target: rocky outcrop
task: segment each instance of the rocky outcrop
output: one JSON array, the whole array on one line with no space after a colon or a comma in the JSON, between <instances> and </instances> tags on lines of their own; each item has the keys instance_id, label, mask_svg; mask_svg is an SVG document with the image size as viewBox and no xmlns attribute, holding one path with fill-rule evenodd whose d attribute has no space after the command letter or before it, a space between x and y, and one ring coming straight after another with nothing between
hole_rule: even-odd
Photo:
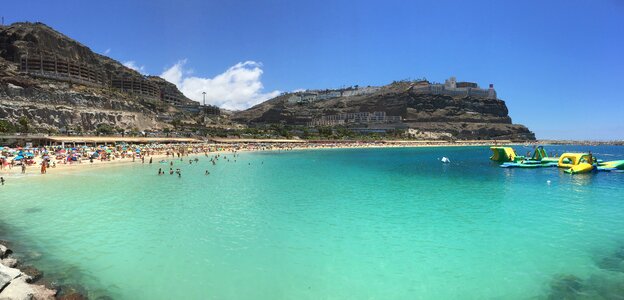
<instances>
[{"instance_id":1,"label":"rocky outcrop","mask_svg":"<svg viewBox=\"0 0 624 300\"><path fill-rule=\"evenodd\" d=\"M303 104L291 103L287 101L290 95L283 95L255 106L247 110L235 113L233 119L240 122L263 123L270 123L305 124L313 119L323 116L357 112L369 112L382 111L391 116L401 116L404 126L424 132L441 133L446 133L453 138L462 139L508 139L535 140L534 134L523 125L513 124L504 100L475 97L461 97L420 92L410 89L410 82L400 82L385 86L370 94L345 97L340 97Z\"/></svg>"},{"instance_id":2,"label":"rocky outcrop","mask_svg":"<svg viewBox=\"0 0 624 300\"><path fill-rule=\"evenodd\" d=\"M42 285L32 284L38 280L41 276L41 272L31 267L27 267L27 273L15 268L17 264L17 259L12 256L12 252L4 245L0 244L0 300L50 300L55 299L56 291L48 288Z\"/></svg>"},{"instance_id":3,"label":"rocky outcrop","mask_svg":"<svg viewBox=\"0 0 624 300\"><path fill-rule=\"evenodd\" d=\"M24 22L0 27L0 119L15 124L24 116L29 122L30 130L42 132L70 129L87 132L92 131L100 124L106 124L124 129L157 130L168 126L161 119L190 118L189 114L165 102L163 98L165 94L182 104L196 103L183 95L175 85L155 76L145 76L108 57L95 53L84 45L41 23L32 23Z\"/></svg>"}]
</instances>

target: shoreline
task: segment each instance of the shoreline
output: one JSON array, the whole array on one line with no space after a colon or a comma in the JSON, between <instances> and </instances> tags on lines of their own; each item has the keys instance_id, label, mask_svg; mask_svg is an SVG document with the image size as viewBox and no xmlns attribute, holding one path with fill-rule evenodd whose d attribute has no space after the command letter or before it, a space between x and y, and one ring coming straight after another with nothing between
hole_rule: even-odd
<instances>
[{"instance_id":1,"label":"shoreline","mask_svg":"<svg viewBox=\"0 0 624 300\"><path fill-rule=\"evenodd\" d=\"M334 142L322 143L316 142L312 143L308 142L286 143L282 142L276 143L263 142L224 144L203 143L199 144L180 145L176 147L193 148L191 152L183 153L181 157L175 158L202 156L210 157L216 155L236 152L289 151L346 149L370 149L393 148L414 148L475 147L543 145L538 141L527 143L508 142L495 144L490 141L467 141L448 143L450 142L416 141L390 141L368 142L353 142L338 141ZM140 157L133 159L126 157L103 161L95 158L92 162L84 158L78 162L68 163L63 163L59 160L53 160L57 166L46 169L50 174L41 174L40 167L42 159L37 157L34 164L28 167L23 175L19 166L7 167L0 169L0 176L6 179L20 179L37 177L43 175L66 174L78 171L82 171L88 168L98 169L106 167L131 164L142 164ZM152 159L155 164L160 160L171 160L173 156L162 153L153 153L145 156L146 160ZM547 145L568 145L568 143L553 143L549 140ZM577 144L584 146L595 146L604 144Z\"/></svg>"},{"instance_id":2,"label":"shoreline","mask_svg":"<svg viewBox=\"0 0 624 300\"><path fill-rule=\"evenodd\" d=\"M184 145L193 149L193 151L176 158L202 156L206 155L209 157L216 155L238 152L287 151L322 150L341 149L362 149L401 148L424 148L447 147L482 147L491 146L491 143L466 142L458 143L444 143L434 144L429 142L396 141L382 142L367 142L345 143L342 142L330 143L251 143L230 145L218 144L205 144ZM60 160L53 159L49 162L56 165L48 168L46 174L41 174L40 167L42 159L38 157L34 159L35 163L27 167L24 174L19 166L7 167L0 169L0 176L6 179L19 179L36 177L46 175L65 174L90 168L99 169L105 167L132 164L148 164L148 162L142 162L140 158L131 159L127 157L104 161L95 158L92 163L87 159L82 159L77 162L68 163L64 163ZM152 159L155 164L160 160L171 160L173 156L162 153L144 155L146 161ZM525 145L521 143L502 143L497 146ZM217 149L212 151L205 149Z\"/></svg>"}]
</instances>

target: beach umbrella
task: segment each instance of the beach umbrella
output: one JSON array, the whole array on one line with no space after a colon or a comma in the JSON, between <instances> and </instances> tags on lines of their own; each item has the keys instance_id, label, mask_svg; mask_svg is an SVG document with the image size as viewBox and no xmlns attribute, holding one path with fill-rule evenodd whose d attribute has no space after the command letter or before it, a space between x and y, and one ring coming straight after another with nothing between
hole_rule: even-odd
<instances>
[{"instance_id":1,"label":"beach umbrella","mask_svg":"<svg viewBox=\"0 0 624 300\"><path fill-rule=\"evenodd\" d=\"M18 161L23 159L24 157L20 155L19 155L14 158L12 159Z\"/></svg>"}]
</instances>

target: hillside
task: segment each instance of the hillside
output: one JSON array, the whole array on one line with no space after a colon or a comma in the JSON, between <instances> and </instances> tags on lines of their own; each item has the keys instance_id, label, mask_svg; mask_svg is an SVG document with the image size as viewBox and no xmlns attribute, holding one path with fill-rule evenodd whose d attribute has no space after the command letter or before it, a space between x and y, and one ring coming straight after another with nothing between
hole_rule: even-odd
<instances>
[{"instance_id":1,"label":"hillside","mask_svg":"<svg viewBox=\"0 0 624 300\"><path fill-rule=\"evenodd\" d=\"M193 121L193 112L183 110L188 107L197 107L197 103L187 98L172 84L159 77L143 75L108 57L95 53L84 45L41 23L15 23L8 26L0 27L0 105L0 119L16 125L20 118L26 118L31 129L35 131L46 131L71 130L83 132L93 131L100 123L123 129L156 130L169 126L162 121L177 118Z\"/></svg>"},{"instance_id":2,"label":"hillside","mask_svg":"<svg viewBox=\"0 0 624 300\"><path fill-rule=\"evenodd\" d=\"M389 116L400 116L403 121L392 124L367 124L372 128L407 128L412 132L423 137L429 136L434 138L443 136L461 139L506 139L529 140L535 139L534 134L523 125L513 124L504 101L485 97L435 94L415 87L424 86L429 83L417 82L396 82L392 84L380 87L369 93L359 95L343 96L306 103L292 103L288 101L292 94L285 94L255 106L249 109L235 113L233 119L240 122L255 123L266 123L307 124L316 119L326 116L362 112L384 112ZM361 123L352 126L362 127Z\"/></svg>"}]
</instances>

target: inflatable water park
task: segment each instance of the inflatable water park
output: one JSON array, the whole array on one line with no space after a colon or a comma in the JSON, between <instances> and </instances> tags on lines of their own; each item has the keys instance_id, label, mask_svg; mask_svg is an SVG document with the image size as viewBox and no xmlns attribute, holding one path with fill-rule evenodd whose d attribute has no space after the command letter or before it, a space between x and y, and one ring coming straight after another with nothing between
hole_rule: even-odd
<instances>
[{"instance_id":1,"label":"inflatable water park","mask_svg":"<svg viewBox=\"0 0 624 300\"><path fill-rule=\"evenodd\" d=\"M624 172L624 160L609 161L605 162L593 156L591 152L587 153L564 153L557 157L553 156L549 156L543 146L537 146L532 155L529 152L527 156L518 156L512 147L492 147L490 148L493 153L490 159L496 162L500 163L500 167L505 168L530 168L553 167L563 168L565 173L574 174L578 174L596 172L609 172L611 171Z\"/></svg>"}]
</instances>

